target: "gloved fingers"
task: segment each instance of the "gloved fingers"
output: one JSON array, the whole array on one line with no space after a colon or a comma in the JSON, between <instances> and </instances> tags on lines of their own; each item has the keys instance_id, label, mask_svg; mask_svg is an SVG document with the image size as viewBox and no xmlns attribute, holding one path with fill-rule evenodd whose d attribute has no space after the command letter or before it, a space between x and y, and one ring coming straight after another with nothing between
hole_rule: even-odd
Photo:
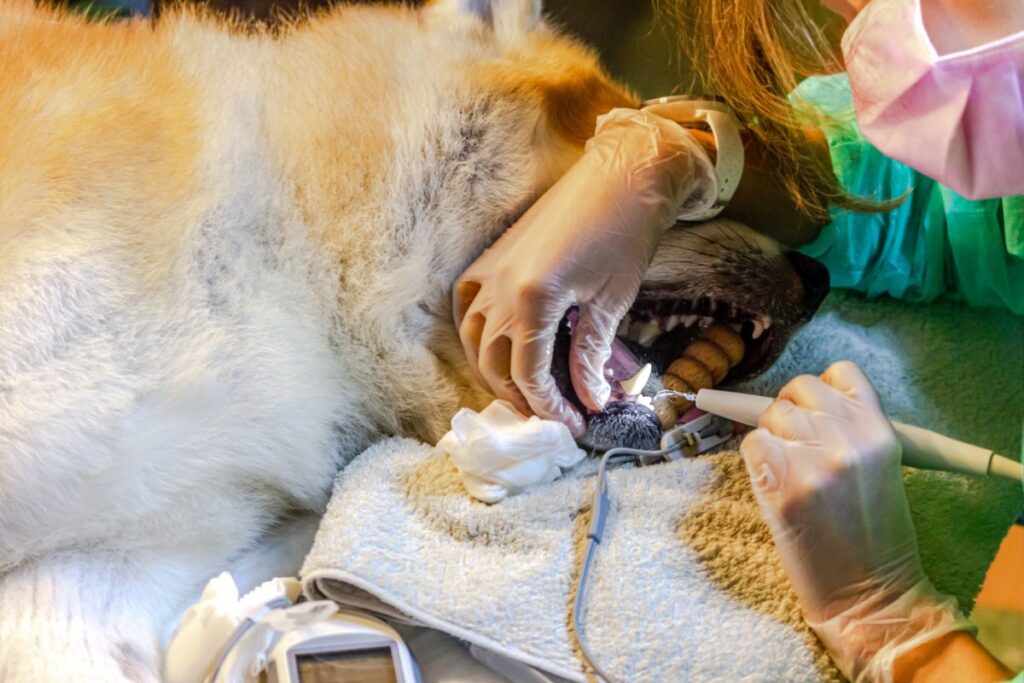
<instances>
[{"instance_id":1,"label":"gloved fingers","mask_svg":"<svg viewBox=\"0 0 1024 683\"><path fill-rule=\"evenodd\" d=\"M824 382L852 398L857 399L870 406L881 409L879 398L871 382L857 365L850 361L845 360L833 363L821 376Z\"/></svg>"},{"instance_id":2,"label":"gloved fingers","mask_svg":"<svg viewBox=\"0 0 1024 683\"><path fill-rule=\"evenodd\" d=\"M517 335L512 348L511 365L511 375L513 381L534 413L543 419L555 420L566 424L576 439L585 433L585 422L583 416L562 396L550 371L553 355L557 325L557 320L553 326L527 335Z\"/></svg>"},{"instance_id":3,"label":"gloved fingers","mask_svg":"<svg viewBox=\"0 0 1024 683\"><path fill-rule=\"evenodd\" d=\"M773 402L767 411L763 414L759 420L758 426L767 430L777 437L787 441L796 442L817 441L818 433L811 412L803 408L798 407L788 400L781 398Z\"/></svg>"},{"instance_id":4,"label":"gloved fingers","mask_svg":"<svg viewBox=\"0 0 1024 683\"><path fill-rule=\"evenodd\" d=\"M457 281L453 288L453 315L455 322L457 328L461 328L466 315L475 299L482 287L480 283L473 280L467 279L465 276Z\"/></svg>"},{"instance_id":5,"label":"gloved fingers","mask_svg":"<svg viewBox=\"0 0 1024 683\"><path fill-rule=\"evenodd\" d=\"M820 378L810 375L801 375L788 382L779 393L778 397L789 401L800 408L834 414L840 414L843 408L843 395Z\"/></svg>"},{"instance_id":6,"label":"gloved fingers","mask_svg":"<svg viewBox=\"0 0 1024 683\"><path fill-rule=\"evenodd\" d=\"M485 378L479 369L479 360L480 348L486 325L486 319L482 313L476 312L471 309L463 318L458 328L459 338L465 352L468 364L476 380L483 386L489 386Z\"/></svg>"},{"instance_id":7,"label":"gloved fingers","mask_svg":"<svg viewBox=\"0 0 1024 683\"><path fill-rule=\"evenodd\" d=\"M785 442L764 428L759 428L750 432L741 443L740 450L745 462L748 473L755 491L769 493L777 491L788 476L788 462Z\"/></svg>"},{"instance_id":8,"label":"gloved fingers","mask_svg":"<svg viewBox=\"0 0 1024 683\"><path fill-rule=\"evenodd\" d=\"M490 338L486 329L480 345L478 368L486 383L497 397L512 403L519 412L525 415L533 413L529 404L512 379L511 374L511 360L513 343L509 336L502 334Z\"/></svg>"},{"instance_id":9,"label":"gloved fingers","mask_svg":"<svg viewBox=\"0 0 1024 683\"><path fill-rule=\"evenodd\" d=\"M611 346L619 321L628 309L628 304L620 314L610 313L596 306L590 305L582 305L579 311L579 317L574 331L569 363L571 380L578 397L591 410L602 412L610 394L611 389L604 374L604 367L611 354Z\"/></svg>"}]
</instances>

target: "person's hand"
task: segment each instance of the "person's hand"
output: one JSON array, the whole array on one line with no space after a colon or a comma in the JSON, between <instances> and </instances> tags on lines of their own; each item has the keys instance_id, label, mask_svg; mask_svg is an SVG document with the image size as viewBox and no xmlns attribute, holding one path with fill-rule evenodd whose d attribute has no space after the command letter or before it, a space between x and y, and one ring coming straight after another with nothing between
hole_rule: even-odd
<instances>
[{"instance_id":1,"label":"person's hand","mask_svg":"<svg viewBox=\"0 0 1024 683\"><path fill-rule=\"evenodd\" d=\"M852 680L890 680L893 662L900 655L928 641L955 630L971 628L952 598L939 595L923 572L918 554L916 537L901 477L901 447L867 377L850 361L833 364L821 377L801 376L790 382L740 446L759 506L773 534L783 565L801 602L807 623L815 630L844 674Z\"/></svg>"},{"instance_id":2,"label":"person's hand","mask_svg":"<svg viewBox=\"0 0 1024 683\"><path fill-rule=\"evenodd\" d=\"M570 356L570 371L575 391L588 409L601 411L610 391L603 370L618 323L632 304L663 231L674 224L678 213L702 213L714 202L717 192L713 164L704 150L681 126L646 112L620 109L602 117L580 160L493 245L467 269L454 287L454 314L471 369L498 397L509 401L522 411L566 423L577 437L585 428L583 418L558 390L550 371L557 327L571 305L580 307Z\"/></svg>"}]
</instances>

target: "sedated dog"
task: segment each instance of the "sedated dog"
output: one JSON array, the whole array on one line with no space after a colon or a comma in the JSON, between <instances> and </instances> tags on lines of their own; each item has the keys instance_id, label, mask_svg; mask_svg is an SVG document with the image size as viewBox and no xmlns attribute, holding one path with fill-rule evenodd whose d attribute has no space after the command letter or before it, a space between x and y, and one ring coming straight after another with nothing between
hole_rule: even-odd
<instances>
[{"instance_id":1,"label":"sedated dog","mask_svg":"<svg viewBox=\"0 0 1024 683\"><path fill-rule=\"evenodd\" d=\"M283 518L323 510L336 472L348 460L383 435L404 434L435 443L460 405L481 407L493 398L471 379L452 320L449 293L457 275L575 160L601 112L638 103L602 72L592 52L546 26L532 0L442 0L420 10L403 7L344 7L273 35L245 30L187 10L150 23L91 23L18 0L0 0L0 680L69 681L157 680L161 630L208 578L259 545ZM692 312L742 323L751 346L742 372L755 372L776 357L793 328L813 313L822 293L821 270L786 257L776 243L736 224L721 221L666 234L635 309L666 323L673 313ZM750 321L769 317L774 324L754 342ZM277 571L257 550L256 573ZM676 338L693 333L677 323Z\"/></svg>"}]
</instances>

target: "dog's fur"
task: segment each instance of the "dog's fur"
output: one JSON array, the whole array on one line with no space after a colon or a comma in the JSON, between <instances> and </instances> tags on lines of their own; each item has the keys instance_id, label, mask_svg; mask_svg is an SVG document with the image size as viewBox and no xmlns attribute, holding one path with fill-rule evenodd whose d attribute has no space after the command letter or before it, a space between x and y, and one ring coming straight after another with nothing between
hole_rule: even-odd
<instances>
[{"instance_id":1,"label":"dog's fur","mask_svg":"<svg viewBox=\"0 0 1024 683\"><path fill-rule=\"evenodd\" d=\"M592 53L545 27L531 0L445 0L424 8L343 8L272 36L244 31L192 12L165 16L155 28L147 23L89 23L14 0L0 0L0 573L0 681L153 680L159 667L158 628L188 596L290 514L322 510L338 467L383 435L403 434L434 442L460 404L481 407L492 398L471 379L451 320L450 290L456 276L576 159L600 112L637 103L602 73ZM652 272L652 286L679 285L681 264L707 282L743 277L731 260L739 250L772 282L790 273L775 244L740 227L718 224L669 235Z\"/></svg>"}]
</instances>

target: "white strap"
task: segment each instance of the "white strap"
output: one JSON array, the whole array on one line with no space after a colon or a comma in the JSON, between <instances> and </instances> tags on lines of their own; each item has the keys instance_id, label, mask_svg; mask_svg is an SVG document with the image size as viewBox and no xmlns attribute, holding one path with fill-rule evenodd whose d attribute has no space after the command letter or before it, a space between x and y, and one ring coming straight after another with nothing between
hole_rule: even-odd
<instances>
[{"instance_id":1,"label":"white strap","mask_svg":"<svg viewBox=\"0 0 1024 683\"><path fill-rule=\"evenodd\" d=\"M741 180L744 168L745 158L743 143L740 134L740 124L728 106L718 101L694 98L689 96L673 96L650 100L644 103L644 110L674 121L682 125L703 122L709 126L714 137L717 151L715 169L718 191L717 200L706 213L696 218L689 216L688 221L709 220L722 212L732 198Z\"/></svg>"}]
</instances>

